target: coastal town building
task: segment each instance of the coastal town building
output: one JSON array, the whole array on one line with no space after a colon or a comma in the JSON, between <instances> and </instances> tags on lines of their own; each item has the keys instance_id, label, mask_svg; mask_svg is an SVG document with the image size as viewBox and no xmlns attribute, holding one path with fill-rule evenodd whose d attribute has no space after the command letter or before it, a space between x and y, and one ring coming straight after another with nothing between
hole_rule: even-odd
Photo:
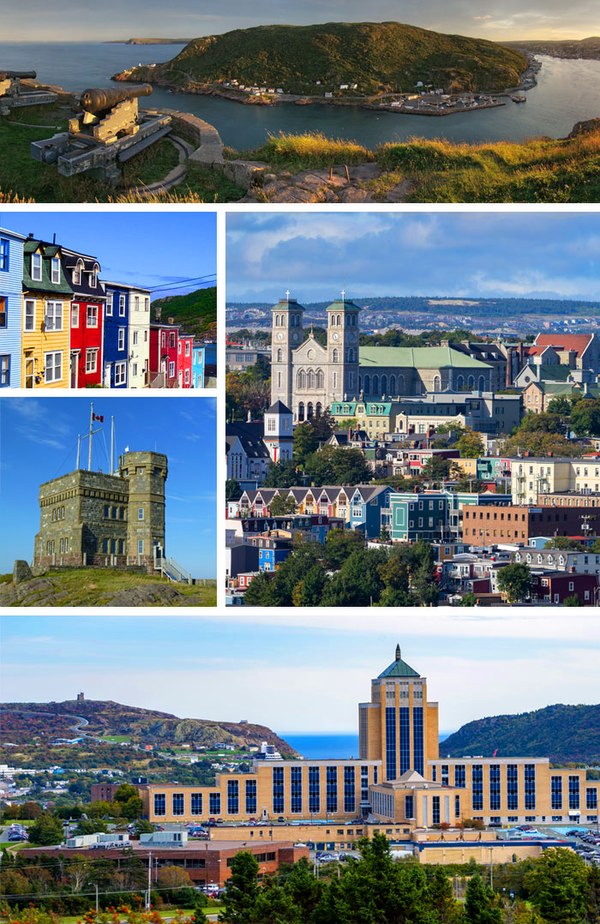
<instances>
[{"instance_id":1,"label":"coastal town building","mask_svg":"<svg viewBox=\"0 0 600 924\"><path fill-rule=\"evenodd\" d=\"M72 290L70 309L70 388L99 386L103 381L104 310L106 298L103 286L99 279L100 266L96 257L61 248L62 271Z\"/></svg>"},{"instance_id":2,"label":"coastal town building","mask_svg":"<svg viewBox=\"0 0 600 924\"><path fill-rule=\"evenodd\" d=\"M22 279L23 297L23 322L21 376L21 386L27 388L64 388L70 386L70 308L73 290L64 272L61 247L28 237L24 242Z\"/></svg>"},{"instance_id":3,"label":"coastal town building","mask_svg":"<svg viewBox=\"0 0 600 924\"><path fill-rule=\"evenodd\" d=\"M591 495L600 493L600 458L595 454L587 458L568 458L548 457L540 458L530 457L513 460L511 479L513 501L517 504L538 504L540 495L571 494L582 494L582 501Z\"/></svg>"},{"instance_id":4,"label":"coastal town building","mask_svg":"<svg viewBox=\"0 0 600 924\"><path fill-rule=\"evenodd\" d=\"M290 824L312 840L325 839L316 826L327 822L345 826L330 840L353 840L347 825L361 826L361 833L372 833L380 824L395 825L400 840L410 840L418 829L457 825L467 818L481 821L486 825L597 822L599 781L587 780L585 769L552 767L547 757L502 755L455 757L440 755L438 715L438 703L429 699L427 679L404 661L398 645L393 662L371 681L371 700L359 704L359 753L356 759L255 760L250 773L218 774L212 786L150 784L140 789L146 816L153 824L223 820L237 827L261 822L281 824L282 836ZM243 835L257 843L264 834L259 827ZM237 829L229 827L228 837Z\"/></svg>"},{"instance_id":5,"label":"coastal town building","mask_svg":"<svg viewBox=\"0 0 600 924\"><path fill-rule=\"evenodd\" d=\"M23 252L25 236L0 228L0 387L21 387L21 372L22 304Z\"/></svg>"}]
</instances>

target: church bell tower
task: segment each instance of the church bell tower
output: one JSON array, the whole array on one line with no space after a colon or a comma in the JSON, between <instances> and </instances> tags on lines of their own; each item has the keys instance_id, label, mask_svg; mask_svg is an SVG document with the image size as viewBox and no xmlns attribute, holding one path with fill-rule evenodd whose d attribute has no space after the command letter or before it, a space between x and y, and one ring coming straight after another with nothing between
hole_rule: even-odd
<instances>
[{"instance_id":1,"label":"church bell tower","mask_svg":"<svg viewBox=\"0 0 600 924\"><path fill-rule=\"evenodd\" d=\"M285 298L280 300L272 309L271 356L271 404L280 401L289 408L293 407L293 367L292 356L293 350L297 349L304 340L303 321L304 308L295 299L291 299L288 291Z\"/></svg>"}]
</instances>

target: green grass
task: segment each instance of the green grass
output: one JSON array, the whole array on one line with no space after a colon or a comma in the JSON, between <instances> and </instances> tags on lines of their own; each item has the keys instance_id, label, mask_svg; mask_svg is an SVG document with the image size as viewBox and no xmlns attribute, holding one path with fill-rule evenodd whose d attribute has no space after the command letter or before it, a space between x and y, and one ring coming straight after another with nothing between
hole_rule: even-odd
<instances>
[{"instance_id":1,"label":"green grass","mask_svg":"<svg viewBox=\"0 0 600 924\"><path fill-rule=\"evenodd\" d=\"M138 590L146 591L143 606L216 606L216 582L212 581L207 586L175 584L156 576L113 569L67 569L59 571L48 571L42 576L45 580L43 586L38 585L35 577L31 583L31 592L19 603L8 603L13 606L109 606L117 593ZM165 602L163 591L177 589L177 595ZM48 579L52 585L52 591L44 585ZM19 588L26 589L24 582Z\"/></svg>"},{"instance_id":2,"label":"green grass","mask_svg":"<svg viewBox=\"0 0 600 924\"><path fill-rule=\"evenodd\" d=\"M4 574L0 575L0 584L7 584L12 582L12 577L13 577L12 573L6 573L8 574Z\"/></svg>"},{"instance_id":3,"label":"green grass","mask_svg":"<svg viewBox=\"0 0 600 924\"><path fill-rule=\"evenodd\" d=\"M375 155L365 147L355 142L330 139L320 132L293 135L282 132L277 135L270 135L267 142L260 148L247 153L249 158L267 162L274 166L292 171L323 168L340 164L354 165L372 161Z\"/></svg>"},{"instance_id":4,"label":"green grass","mask_svg":"<svg viewBox=\"0 0 600 924\"><path fill-rule=\"evenodd\" d=\"M122 185L127 187L134 186L150 185L159 181L166 177L168 173L179 164L179 152L167 138L163 138L124 164L122 174Z\"/></svg>"}]
</instances>

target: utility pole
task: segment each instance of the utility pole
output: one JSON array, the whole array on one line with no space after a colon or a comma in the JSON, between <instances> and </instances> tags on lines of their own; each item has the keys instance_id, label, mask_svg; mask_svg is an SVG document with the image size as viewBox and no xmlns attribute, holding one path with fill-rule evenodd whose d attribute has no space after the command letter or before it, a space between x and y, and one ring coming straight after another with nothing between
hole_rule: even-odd
<instances>
[{"instance_id":1,"label":"utility pole","mask_svg":"<svg viewBox=\"0 0 600 924\"><path fill-rule=\"evenodd\" d=\"M97 916L99 913L99 891L98 884L96 883L94 884L95 892L95 910Z\"/></svg>"},{"instance_id":2,"label":"utility pole","mask_svg":"<svg viewBox=\"0 0 600 924\"><path fill-rule=\"evenodd\" d=\"M147 889L145 906L145 910L149 911L151 908L151 897L152 875L152 855L151 850L148 855L148 868Z\"/></svg>"}]
</instances>

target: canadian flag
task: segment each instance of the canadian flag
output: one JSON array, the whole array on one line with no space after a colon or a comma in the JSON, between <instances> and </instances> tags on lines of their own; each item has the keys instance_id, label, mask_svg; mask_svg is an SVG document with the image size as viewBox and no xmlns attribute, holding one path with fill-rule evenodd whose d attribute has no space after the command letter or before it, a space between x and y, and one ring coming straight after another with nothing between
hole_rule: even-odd
<instances>
[{"instance_id":1,"label":"canadian flag","mask_svg":"<svg viewBox=\"0 0 600 924\"><path fill-rule=\"evenodd\" d=\"M95 421L104 422L104 416L93 413L92 416L92 420Z\"/></svg>"}]
</instances>

